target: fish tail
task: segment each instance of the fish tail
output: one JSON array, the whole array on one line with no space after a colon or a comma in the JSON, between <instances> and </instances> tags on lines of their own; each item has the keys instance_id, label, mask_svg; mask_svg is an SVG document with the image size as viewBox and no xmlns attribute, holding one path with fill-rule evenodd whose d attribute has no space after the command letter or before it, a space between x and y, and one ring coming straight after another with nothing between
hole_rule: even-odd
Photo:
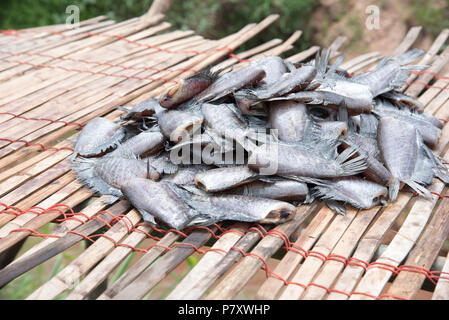
<instances>
[{"instance_id":1,"label":"fish tail","mask_svg":"<svg viewBox=\"0 0 449 320\"><path fill-rule=\"evenodd\" d=\"M418 195L423 197L427 199L432 199L432 196L429 190L428 190L423 186L415 181L411 180L405 180L407 181L402 181L406 184L416 192L418 193Z\"/></svg>"},{"instance_id":2,"label":"fish tail","mask_svg":"<svg viewBox=\"0 0 449 320\"><path fill-rule=\"evenodd\" d=\"M420 71L428 68L428 66L411 65L409 66L402 66L400 70L396 75L394 79L391 83L390 86L390 90L397 89L401 88L406 82L410 75L411 71Z\"/></svg>"},{"instance_id":3,"label":"fish tail","mask_svg":"<svg viewBox=\"0 0 449 320\"><path fill-rule=\"evenodd\" d=\"M414 48L394 58L400 65L406 65L420 58L424 55L425 51L420 49Z\"/></svg>"},{"instance_id":4,"label":"fish tail","mask_svg":"<svg viewBox=\"0 0 449 320\"><path fill-rule=\"evenodd\" d=\"M78 180L85 186L89 188L94 192L98 192L104 195L112 195L117 197L121 197L122 195L120 191L110 186L102 179L96 174L95 169L98 163L99 159L91 159L79 158L72 162L72 169L76 172Z\"/></svg>"},{"instance_id":5,"label":"fish tail","mask_svg":"<svg viewBox=\"0 0 449 320\"><path fill-rule=\"evenodd\" d=\"M130 110L128 108L121 106L116 106L116 109L122 111L128 112Z\"/></svg>"},{"instance_id":6,"label":"fish tail","mask_svg":"<svg viewBox=\"0 0 449 320\"><path fill-rule=\"evenodd\" d=\"M364 171L367 167L366 160L366 156L359 153L357 148L351 147L345 150L337 156L336 161L341 167L343 172L343 176L348 176L355 175ZM355 158L354 156L358 154Z\"/></svg>"},{"instance_id":7,"label":"fish tail","mask_svg":"<svg viewBox=\"0 0 449 320\"><path fill-rule=\"evenodd\" d=\"M395 178L394 177L389 187L389 197L393 203L393 201L395 201L398 195L400 186L400 182L399 179Z\"/></svg>"},{"instance_id":8,"label":"fish tail","mask_svg":"<svg viewBox=\"0 0 449 320\"><path fill-rule=\"evenodd\" d=\"M432 167L435 177L436 177L446 184L449 184L449 172L445 165L444 165L439 157L433 153L434 152L430 149L424 144L421 145L424 149L427 155L431 160L433 164L433 169Z\"/></svg>"},{"instance_id":9,"label":"fish tail","mask_svg":"<svg viewBox=\"0 0 449 320\"><path fill-rule=\"evenodd\" d=\"M346 209L343 204L336 202L338 201L330 200L326 200L324 201L328 208L335 212L336 213L344 216L346 213Z\"/></svg>"},{"instance_id":10,"label":"fish tail","mask_svg":"<svg viewBox=\"0 0 449 320\"><path fill-rule=\"evenodd\" d=\"M436 177L444 183L447 184L449 184L449 175L442 172L441 170L437 169L435 170L434 171L435 177Z\"/></svg>"}]
</instances>

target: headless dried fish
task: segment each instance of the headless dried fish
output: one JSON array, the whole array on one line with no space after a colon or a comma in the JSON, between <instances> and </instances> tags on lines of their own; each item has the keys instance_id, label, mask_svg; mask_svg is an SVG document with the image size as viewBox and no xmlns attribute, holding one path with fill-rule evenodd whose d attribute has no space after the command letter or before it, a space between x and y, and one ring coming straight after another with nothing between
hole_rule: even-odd
<instances>
[{"instance_id":1,"label":"headless dried fish","mask_svg":"<svg viewBox=\"0 0 449 320\"><path fill-rule=\"evenodd\" d=\"M119 145L117 149L110 153L111 156L119 156L125 154L131 153L136 156L144 157L154 153L161 149L164 146L165 138L160 132L156 131L146 131L148 132L143 132L127 140L123 143Z\"/></svg>"},{"instance_id":2,"label":"headless dried fish","mask_svg":"<svg viewBox=\"0 0 449 320\"><path fill-rule=\"evenodd\" d=\"M82 183L94 190L106 195L111 195L117 197L121 197L122 195L120 189L125 183L138 177L156 180L160 177L159 173L146 162L142 160L107 156L100 159L77 159L72 165Z\"/></svg>"},{"instance_id":3,"label":"headless dried fish","mask_svg":"<svg viewBox=\"0 0 449 320\"><path fill-rule=\"evenodd\" d=\"M420 184L424 183L413 176L416 167L419 151L419 147L417 138L418 134L417 130L411 125L406 122L389 117L380 118L379 124L378 143L382 158L386 167L392 173L393 180L390 186L389 196L392 201L396 199L400 186L400 182L405 183L422 196L430 198L430 192Z\"/></svg>"},{"instance_id":4,"label":"headless dried fish","mask_svg":"<svg viewBox=\"0 0 449 320\"><path fill-rule=\"evenodd\" d=\"M363 73L354 77L353 81L361 84L365 84L369 86L370 91L374 97L392 90L401 88L409 76L412 70L424 70L427 66L406 65L420 58L424 54L424 50L413 49L395 58L384 58L376 67L372 72Z\"/></svg>"},{"instance_id":5,"label":"headless dried fish","mask_svg":"<svg viewBox=\"0 0 449 320\"><path fill-rule=\"evenodd\" d=\"M257 221L261 223L272 223L276 224L288 221L292 216L296 208L290 203L272 199L235 195L231 195L223 194L219 195L188 191L172 185L171 187L178 193L189 206L202 214L197 216L188 225L205 224L211 224L215 222L226 220L233 220L251 222Z\"/></svg>"},{"instance_id":6,"label":"headless dried fish","mask_svg":"<svg viewBox=\"0 0 449 320\"><path fill-rule=\"evenodd\" d=\"M248 166L254 171L263 173L268 168L274 168L271 174L286 175L292 175L315 178L325 178L355 175L366 169L366 165L363 156L356 156L357 152L352 148L347 149L336 157L334 157L335 150L329 149L328 155L307 145L279 143L277 144L264 145L256 148L252 153L248 161Z\"/></svg>"},{"instance_id":7,"label":"headless dried fish","mask_svg":"<svg viewBox=\"0 0 449 320\"><path fill-rule=\"evenodd\" d=\"M421 114L411 112L406 109L399 109L395 107L386 101L377 100L373 112L375 114L380 118L385 117L392 117L399 120L406 122L414 126L419 131L423 138L425 143L431 148L434 148L438 143L441 134L441 130L437 126L433 125L433 121L432 118L424 116Z\"/></svg>"},{"instance_id":8,"label":"headless dried fish","mask_svg":"<svg viewBox=\"0 0 449 320\"><path fill-rule=\"evenodd\" d=\"M137 104L130 109L118 106L117 109L121 110L126 111L126 114L120 118L122 121L137 120L141 119L140 118L152 116L160 107L158 102L157 99L151 98Z\"/></svg>"},{"instance_id":9,"label":"headless dried fish","mask_svg":"<svg viewBox=\"0 0 449 320\"><path fill-rule=\"evenodd\" d=\"M136 178L128 181L122 186L121 190L130 203L139 211L146 222L156 224L155 218L160 220L165 223L170 227L180 230L186 227L193 217L197 217L200 215L185 203L167 184L160 182L156 182L146 179Z\"/></svg>"},{"instance_id":10,"label":"headless dried fish","mask_svg":"<svg viewBox=\"0 0 449 320\"><path fill-rule=\"evenodd\" d=\"M324 184L315 186L313 189L312 197L316 197L325 200L330 200L331 208L336 205L331 201L339 201L348 203L357 208L362 209L368 209L381 204L385 204L388 191L387 188L374 182L355 177L343 177L345 178L340 178L329 181ZM339 214L344 212L344 206L343 209L338 210Z\"/></svg>"},{"instance_id":11,"label":"headless dried fish","mask_svg":"<svg viewBox=\"0 0 449 320\"><path fill-rule=\"evenodd\" d=\"M172 109L177 107L184 102L188 101L193 97L207 88L217 79L218 75L217 73L211 73L209 69L207 69L182 80L178 83L173 86L169 88L165 94L161 95L159 102L161 106L167 109Z\"/></svg>"},{"instance_id":12,"label":"headless dried fish","mask_svg":"<svg viewBox=\"0 0 449 320\"><path fill-rule=\"evenodd\" d=\"M220 168L210 170L197 174L195 178L195 182L197 186L204 190L208 192L215 192L222 191L253 181L257 179L258 175L257 173L251 170L245 165L244 166L240 166Z\"/></svg>"},{"instance_id":13,"label":"headless dried fish","mask_svg":"<svg viewBox=\"0 0 449 320\"><path fill-rule=\"evenodd\" d=\"M90 121L85 125L77 139L72 158L73 159L78 155L85 157L92 157L102 155L107 151L116 147L121 140L125 137L125 130L113 122L105 118L97 117Z\"/></svg>"},{"instance_id":14,"label":"headless dried fish","mask_svg":"<svg viewBox=\"0 0 449 320\"><path fill-rule=\"evenodd\" d=\"M256 102L254 104L262 100L268 100L274 97L280 96L306 88L315 77L317 72L314 66L303 66L301 68L295 69L288 73L284 73L279 80L270 85L262 87L258 89L248 90L247 95Z\"/></svg>"},{"instance_id":15,"label":"headless dried fish","mask_svg":"<svg viewBox=\"0 0 449 320\"><path fill-rule=\"evenodd\" d=\"M195 99L198 103L207 102L211 102L217 100L234 92L244 87L254 85L260 81L265 77L265 72L262 67L251 66L238 71L233 72L229 72L225 74L218 79L210 86L195 97Z\"/></svg>"},{"instance_id":16,"label":"headless dried fish","mask_svg":"<svg viewBox=\"0 0 449 320\"><path fill-rule=\"evenodd\" d=\"M191 134L194 129L200 127L203 121L203 116L195 112L191 112L182 110L166 110L168 111L163 111L157 114L156 115L160 129L163 135L168 139L174 142L178 142L182 140L185 136Z\"/></svg>"},{"instance_id":17,"label":"headless dried fish","mask_svg":"<svg viewBox=\"0 0 449 320\"><path fill-rule=\"evenodd\" d=\"M302 140L307 124L309 121L309 117L306 106L304 104L291 101L270 102L269 116L268 121L270 128L277 130L279 140L291 142Z\"/></svg>"},{"instance_id":18,"label":"headless dried fish","mask_svg":"<svg viewBox=\"0 0 449 320\"><path fill-rule=\"evenodd\" d=\"M283 179L277 179L268 182L264 181L256 181L245 184L227 191L227 193L235 194L239 194L247 196L266 198L288 201L295 201L304 200L308 194L309 190L306 183L303 183L298 181Z\"/></svg>"},{"instance_id":19,"label":"headless dried fish","mask_svg":"<svg viewBox=\"0 0 449 320\"><path fill-rule=\"evenodd\" d=\"M424 111L424 107L422 103L416 99L414 98L401 93L394 90L390 91L382 94L381 97L389 100L393 102L400 107L406 107L410 109L412 111L416 111L421 113Z\"/></svg>"}]
</instances>

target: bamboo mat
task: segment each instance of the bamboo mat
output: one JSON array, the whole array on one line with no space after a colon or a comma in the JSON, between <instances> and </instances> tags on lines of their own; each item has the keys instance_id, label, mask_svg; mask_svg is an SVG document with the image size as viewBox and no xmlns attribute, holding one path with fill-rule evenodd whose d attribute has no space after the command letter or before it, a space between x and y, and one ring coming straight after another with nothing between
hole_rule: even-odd
<instances>
[{"instance_id":1,"label":"bamboo mat","mask_svg":"<svg viewBox=\"0 0 449 320\"><path fill-rule=\"evenodd\" d=\"M81 22L79 29L68 30L61 25L19 30L5 30L0 33L0 266L0 285L6 290L13 280L55 257L78 247L82 248L75 258L29 295L27 299L131 299L156 298L154 292L163 286L165 299L223 299L246 298L249 286L256 287L254 298L267 299L412 299L424 296L433 299L449 299L449 257L439 255L449 234L448 201L444 185L436 179L432 186L433 200L421 199L402 191L395 203L363 211L349 210L345 216L336 215L319 203L299 206L293 220L273 228L256 224L220 224L205 228L198 227L182 231L157 229L142 223L140 215L123 199L111 205L103 203L104 197L94 196L77 182L66 159L73 152L71 141L88 121L99 115L115 121L122 113L115 106L129 106L159 94L172 84L213 63L219 68L239 68L264 56L281 54L292 49L301 32L297 31L287 40L275 39L243 52L234 51L241 45L261 32L278 18L276 14L220 40L208 40L189 31L172 31L161 15L146 16L118 23L99 17ZM426 107L426 111L444 120L449 119L449 76L440 74L449 60L449 46L441 52L449 35L449 30L443 30L419 63L431 65L426 71L412 75L403 89L407 94L417 97ZM377 52L371 52L344 62L343 66L350 74L370 69L384 56ZM413 47L421 29L414 26L391 55L398 55ZM293 62L308 61L320 48L315 46L286 58ZM449 128L446 124L436 151L447 160ZM346 38L338 37L330 46L335 56L339 55ZM34 245L27 246L31 238Z\"/></svg>"}]
</instances>

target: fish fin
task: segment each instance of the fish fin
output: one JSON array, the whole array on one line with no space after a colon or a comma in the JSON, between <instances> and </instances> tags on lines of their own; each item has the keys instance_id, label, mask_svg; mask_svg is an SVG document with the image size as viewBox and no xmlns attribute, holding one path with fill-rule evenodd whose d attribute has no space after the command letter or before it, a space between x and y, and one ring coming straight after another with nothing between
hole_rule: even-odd
<instances>
[{"instance_id":1,"label":"fish fin","mask_svg":"<svg viewBox=\"0 0 449 320\"><path fill-rule=\"evenodd\" d=\"M151 223L149 224L155 225L157 224L155 220L154 216L147 211L142 209L138 209L138 211L141 215L144 222Z\"/></svg>"},{"instance_id":2,"label":"fish fin","mask_svg":"<svg viewBox=\"0 0 449 320\"><path fill-rule=\"evenodd\" d=\"M394 202L396 199L398 195L400 186L400 180L394 177L389 187L389 197L392 202Z\"/></svg>"},{"instance_id":3,"label":"fish fin","mask_svg":"<svg viewBox=\"0 0 449 320\"><path fill-rule=\"evenodd\" d=\"M287 68L289 72L292 72L296 70L297 69L295 65L289 61L285 60L284 59L284 63Z\"/></svg>"},{"instance_id":4,"label":"fish fin","mask_svg":"<svg viewBox=\"0 0 449 320\"><path fill-rule=\"evenodd\" d=\"M371 138L377 139L378 124L378 120L374 115L370 114L361 114L360 117L360 135Z\"/></svg>"},{"instance_id":5,"label":"fish fin","mask_svg":"<svg viewBox=\"0 0 449 320\"><path fill-rule=\"evenodd\" d=\"M354 175L363 172L367 167L366 160L366 156L360 153L357 148L351 146L345 150L337 156L336 161L341 167L342 173L346 176ZM360 154L353 159L356 154Z\"/></svg>"},{"instance_id":6,"label":"fish fin","mask_svg":"<svg viewBox=\"0 0 449 320\"><path fill-rule=\"evenodd\" d=\"M124 128L120 127L114 134L112 137L102 144L96 147L91 153L98 154L100 154L109 150L117 148L120 142L125 138L126 132Z\"/></svg>"},{"instance_id":7,"label":"fish fin","mask_svg":"<svg viewBox=\"0 0 449 320\"><path fill-rule=\"evenodd\" d=\"M447 184L449 184L449 175L444 173L440 170L435 170L434 173L435 177L436 177L444 183Z\"/></svg>"},{"instance_id":8,"label":"fish fin","mask_svg":"<svg viewBox=\"0 0 449 320\"><path fill-rule=\"evenodd\" d=\"M423 142L421 146L424 150L427 156L430 160L432 164L432 169L435 177L436 177L444 183L449 185L449 172L445 165L442 163L438 156L435 155L431 149L427 147Z\"/></svg>"},{"instance_id":9,"label":"fish fin","mask_svg":"<svg viewBox=\"0 0 449 320\"><path fill-rule=\"evenodd\" d=\"M211 71L211 69L217 64L210 64L203 69L196 73L186 78L185 80L190 79L194 79L198 78L199 79L203 79L207 81L214 81L218 78L220 73L223 69L220 69L215 71Z\"/></svg>"},{"instance_id":10,"label":"fish fin","mask_svg":"<svg viewBox=\"0 0 449 320\"><path fill-rule=\"evenodd\" d=\"M310 191L306 196L306 198L303 203L306 204L310 204L314 202L316 198L315 197Z\"/></svg>"},{"instance_id":11,"label":"fish fin","mask_svg":"<svg viewBox=\"0 0 449 320\"><path fill-rule=\"evenodd\" d=\"M97 175L94 169L97 163L98 159L93 159L77 158L72 164L72 169L76 172L78 180L85 186L91 189L92 191L101 193L103 195L112 195L118 197L122 197L122 194L120 190L113 187L108 184L102 179Z\"/></svg>"},{"instance_id":12,"label":"fish fin","mask_svg":"<svg viewBox=\"0 0 449 320\"><path fill-rule=\"evenodd\" d=\"M304 137L302 143L311 147L325 157L333 159L335 158L337 148L340 143L339 137L326 137L323 135L323 131L322 127L320 123L310 119L304 133Z\"/></svg>"},{"instance_id":13,"label":"fish fin","mask_svg":"<svg viewBox=\"0 0 449 320\"><path fill-rule=\"evenodd\" d=\"M400 70L396 75L393 81L389 84L388 91L401 88L405 83L409 77L412 70L413 71L417 71L424 70L428 68L428 66L411 65L409 66L402 66Z\"/></svg>"},{"instance_id":14,"label":"fish fin","mask_svg":"<svg viewBox=\"0 0 449 320\"><path fill-rule=\"evenodd\" d=\"M163 174L163 173L168 174L172 174L177 172L178 170L178 165L174 164L168 159L166 159L162 156L158 156L156 157L152 157L151 159L151 163L149 162L150 158L147 158L147 164L154 168L158 173Z\"/></svg>"},{"instance_id":15,"label":"fish fin","mask_svg":"<svg viewBox=\"0 0 449 320\"><path fill-rule=\"evenodd\" d=\"M349 119L349 116L346 103L343 98L343 100L339 106L337 116L337 121L341 121L347 123L348 123Z\"/></svg>"},{"instance_id":16,"label":"fish fin","mask_svg":"<svg viewBox=\"0 0 449 320\"><path fill-rule=\"evenodd\" d=\"M103 203L108 205L112 204L118 200L119 198L119 197L111 195L106 195L106 196L103 201Z\"/></svg>"},{"instance_id":17,"label":"fish fin","mask_svg":"<svg viewBox=\"0 0 449 320\"><path fill-rule=\"evenodd\" d=\"M336 214L343 215L343 217L346 213L346 209L344 205L337 202L338 201L330 200L326 200L324 201L328 208L335 212Z\"/></svg>"},{"instance_id":18,"label":"fish fin","mask_svg":"<svg viewBox=\"0 0 449 320\"><path fill-rule=\"evenodd\" d=\"M414 181L410 179L402 181L415 191L418 195L423 197L427 199L432 199L432 196L429 190L428 190L423 186L415 181Z\"/></svg>"},{"instance_id":19,"label":"fish fin","mask_svg":"<svg viewBox=\"0 0 449 320\"><path fill-rule=\"evenodd\" d=\"M393 59L397 61L400 65L406 65L422 57L425 53L425 51L420 49L414 48L394 58Z\"/></svg>"},{"instance_id":20,"label":"fish fin","mask_svg":"<svg viewBox=\"0 0 449 320\"><path fill-rule=\"evenodd\" d=\"M280 177L308 184L311 184L324 186L328 184L328 183L326 180L317 178L306 177L289 175L280 175Z\"/></svg>"}]
</instances>

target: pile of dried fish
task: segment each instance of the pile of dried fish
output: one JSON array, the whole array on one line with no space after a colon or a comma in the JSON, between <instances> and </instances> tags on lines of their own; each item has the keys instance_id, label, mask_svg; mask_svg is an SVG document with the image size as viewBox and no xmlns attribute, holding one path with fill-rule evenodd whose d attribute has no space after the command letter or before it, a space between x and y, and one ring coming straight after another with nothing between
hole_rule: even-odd
<instances>
[{"instance_id":1,"label":"pile of dried fish","mask_svg":"<svg viewBox=\"0 0 449 320\"><path fill-rule=\"evenodd\" d=\"M395 200L401 187L407 186L421 196L430 197L427 187L435 176L448 184L449 176L445 167L431 149L437 145L442 126L439 120L425 113L420 102L399 92L412 70L422 70L425 66L409 65L424 53L415 48L395 58L385 58L371 71L351 76L339 68L341 57L329 65L329 51L323 50L311 63L293 64L273 55L251 63L246 67L221 74L208 69L179 82L158 99L149 99L131 108L118 107L126 112L119 121L112 122L104 118L95 118L86 125L78 137L71 163L79 179L94 191L111 196L111 201L124 196L142 215L144 220L178 229L196 225L207 225L224 220L255 221L263 223L280 223L288 220L295 210L295 205L320 199L337 213L345 213L345 202L359 209L366 209Z\"/></svg>"}]
</instances>

